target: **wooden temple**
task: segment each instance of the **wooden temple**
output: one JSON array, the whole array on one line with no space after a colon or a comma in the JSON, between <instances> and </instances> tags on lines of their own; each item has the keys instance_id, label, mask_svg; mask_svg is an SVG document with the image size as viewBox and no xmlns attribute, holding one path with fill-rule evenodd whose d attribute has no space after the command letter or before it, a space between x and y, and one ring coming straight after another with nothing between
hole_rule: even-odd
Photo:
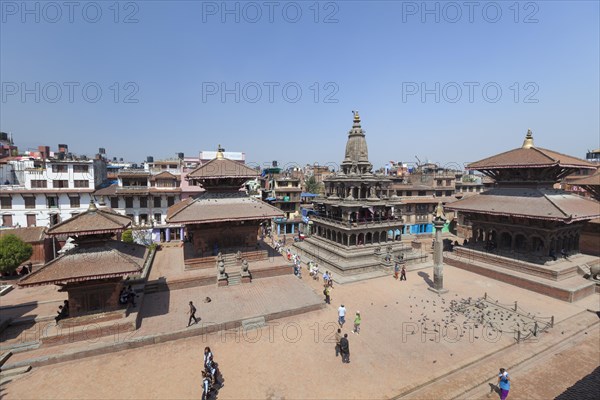
<instances>
[{"instance_id":1,"label":"wooden temple","mask_svg":"<svg viewBox=\"0 0 600 400\"><path fill-rule=\"evenodd\" d=\"M451 203L445 208L461 213L466 223L470 225L472 234L469 246L501 251L518 252L523 253L529 262L544 263L563 253L574 254L579 252L579 241L581 230L585 222L600 216L600 204L596 201L553 188L561 179L580 169L596 169L595 165L580 159L534 146L532 132L528 131L523 146L470 164L467 169L479 171L495 181L495 186L492 190Z\"/></svg>"},{"instance_id":2,"label":"wooden temple","mask_svg":"<svg viewBox=\"0 0 600 400\"><path fill-rule=\"evenodd\" d=\"M119 304L119 295L124 285L124 277L141 273L148 261L149 250L145 246L125 243L117 239L124 230L130 227L132 222L130 218L116 213L109 209L98 209L92 201L88 210L50 228L46 234L60 238L74 238L74 247L33 273L20 280L18 286L25 287L53 284L59 286L61 291L67 291L69 303L69 317L76 317L92 314L114 311L126 307Z\"/></svg>"},{"instance_id":3,"label":"wooden temple","mask_svg":"<svg viewBox=\"0 0 600 400\"><path fill-rule=\"evenodd\" d=\"M260 224L269 225L272 218L285 216L281 210L255 198L249 196L243 187L244 183L259 176L259 172L239 162L225 158L223 154L224 150L219 146L216 157L192 171L186 177L191 185L200 185L206 190L194 198L189 198L169 208L167 214L167 223L185 225L186 243L184 249L184 255L186 266L193 264L204 264L213 267L218 253L226 255L239 252L244 257L255 260L269 257L266 249L263 256L257 253L261 251L258 239Z\"/></svg>"}]
</instances>

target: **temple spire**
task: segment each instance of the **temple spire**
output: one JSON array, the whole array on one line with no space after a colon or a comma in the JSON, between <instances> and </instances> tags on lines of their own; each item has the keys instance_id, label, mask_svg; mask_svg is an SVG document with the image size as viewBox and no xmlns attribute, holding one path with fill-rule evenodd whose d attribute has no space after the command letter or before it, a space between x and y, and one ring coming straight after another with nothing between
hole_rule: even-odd
<instances>
[{"instance_id":1,"label":"temple spire","mask_svg":"<svg viewBox=\"0 0 600 400\"><path fill-rule=\"evenodd\" d=\"M96 207L93 197L90 198L90 202L89 206L88 211L97 211L97 207Z\"/></svg>"},{"instance_id":2,"label":"temple spire","mask_svg":"<svg viewBox=\"0 0 600 400\"><path fill-rule=\"evenodd\" d=\"M523 143L522 148L528 149L534 147L532 132L530 129L528 129L526 137Z\"/></svg>"},{"instance_id":3,"label":"temple spire","mask_svg":"<svg viewBox=\"0 0 600 400\"><path fill-rule=\"evenodd\" d=\"M224 154L222 153L226 150L222 148L220 144L219 143L216 157L218 159L224 159Z\"/></svg>"}]
</instances>

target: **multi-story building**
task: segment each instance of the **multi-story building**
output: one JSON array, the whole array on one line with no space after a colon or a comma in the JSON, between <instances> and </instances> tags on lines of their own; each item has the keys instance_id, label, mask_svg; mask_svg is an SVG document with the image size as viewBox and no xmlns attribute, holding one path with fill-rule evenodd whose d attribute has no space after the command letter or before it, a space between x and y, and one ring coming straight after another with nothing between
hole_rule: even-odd
<instances>
[{"instance_id":1,"label":"multi-story building","mask_svg":"<svg viewBox=\"0 0 600 400\"><path fill-rule=\"evenodd\" d=\"M433 233L433 216L435 208L440 201L445 204L456 200L455 194L456 188L456 175L455 171L446 170L428 165L421 168L417 168L415 172L398 176L391 175L392 185L392 190L401 200L400 208L404 221L403 234L416 234ZM449 221L443 231L449 231L453 215L446 216Z\"/></svg>"},{"instance_id":2,"label":"multi-story building","mask_svg":"<svg viewBox=\"0 0 600 400\"><path fill-rule=\"evenodd\" d=\"M284 172L275 163L272 167L264 169L262 175L262 199L272 205L283 211L285 215L284 217L277 217L273 219L273 229L278 235L298 233L302 219L300 211L301 195L302 189L300 185L300 178L294 177Z\"/></svg>"},{"instance_id":3,"label":"multi-story building","mask_svg":"<svg viewBox=\"0 0 600 400\"><path fill-rule=\"evenodd\" d=\"M0 175L3 183L0 187L0 213L2 217L2 227L9 227L52 226L86 210L90 202L92 193L106 178L106 162L100 155L91 161L84 156L78 157L68 153L67 145L59 145L59 152L52 154L47 146L40 146L39 151L28 156L15 157L5 162L0 162Z\"/></svg>"},{"instance_id":4,"label":"multi-story building","mask_svg":"<svg viewBox=\"0 0 600 400\"><path fill-rule=\"evenodd\" d=\"M117 181L109 186L98 190L94 194L96 200L121 214L129 216L133 221L135 227L146 228L152 232L152 241L167 241L180 239L181 227L166 223L167 208L184 199L181 183L187 173L183 171L186 167L183 157L173 160L155 161L149 156L143 168L127 168L119 170L116 175ZM186 197L190 197L200 193L201 189L197 188L186 191Z\"/></svg>"}]
</instances>

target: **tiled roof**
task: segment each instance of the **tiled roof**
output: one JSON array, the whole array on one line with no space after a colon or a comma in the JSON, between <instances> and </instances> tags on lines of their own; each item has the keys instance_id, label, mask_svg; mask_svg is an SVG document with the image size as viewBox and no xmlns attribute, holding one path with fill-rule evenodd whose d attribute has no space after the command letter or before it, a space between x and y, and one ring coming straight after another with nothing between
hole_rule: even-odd
<instances>
[{"instance_id":1,"label":"tiled roof","mask_svg":"<svg viewBox=\"0 0 600 400\"><path fill-rule=\"evenodd\" d=\"M239 177L251 179L260 176L259 172L239 162L224 158L221 159L215 158L191 171L188 175L189 178L203 179L210 178Z\"/></svg>"},{"instance_id":2,"label":"tiled roof","mask_svg":"<svg viewBox=\"0 0 600 400\"><path fill-rule=\"evenodd\" d=\"M564 167L579 168L596 168L595 165L584 160L549 150L537 147L529 148L518 148L489 157L469 164L466 168L472 170L529 167L547 167L557 165Z\"/></svg>"},{"instance_id":3,"label":"tiled roof","mask_svg":"<svg viewBox=\"0 0 600 400\"><path fill-rule=\"evenodd\" d=\"M600 170L597 171L597 172L591 175L574 180L570 182L571 184L576 185L577 185L600 186Z\"/></svg>"},{"instance_id":4,"label":"tiled roof","mask_svg":"<svg viewBox=\"0 0 600 400\"><path fill-rule=\"evenodd\" d=\"M0 236L11 234L17 236L22 240L27 243L33 243L43 241L46 235L45 236L46 227L25 227L27 228L5 229L0 230Z\"/></svg>"},{"instance_id":5,"label":"tiled roof","mask_svg":"<svg viewBox=\"0 0 600 400\"><path fill-rule=\"evenodd\" d=\"M237 192L228 195L209 193L205 193L194 199L189 198L170 207L167 212L167 223L204 223L224 221L238 221L264 219L269 219L275 217L282 217L285 215L281 210L266 203L248 196L241 192Z\"/></svg>"},{"instance_id":6,"label":"tiled roof","mask_svg":"<svg viewBox=\"0 0 600 400\"><path fill-rule=\"evenodd\" d=\"M177 175L177 176L167 171L164 171L152 176L151 179L151 180L160 179L175 179L179 180L181 176Z\"/></svg>"},{"instance_id":7,"label":"tiled roof","mask_svg":"<svg viewBox=\"0 0 600 400\"><path fill-rule=\"evenodd\" d=\"M132 222L130 218L117 213L108 208L98 209L94 206L84 212L54 226L48 230L48 235L79 235L77 236L114 232L120 232L130 226Z\"/></svg>"},{"instance_id":8,"label":"tiled roof","mask_svg":"<svg viewBox=\"0 0 600 400\"><path fill-rule=\"evenodd\" d=\"M569 194L561 190L525 188L498 188L476 195L467 197L447 205L447 209L462 212L484 213L494 215L507 215L539 219L556 220L568 223L574 221L591 219L600 217L600 203L589 199Z\"/></svg>"},{"instance_id":9,"label":"tiled roof","mask_svg":"<svg viewBox=\"0 0 600 400\"><path fill-rule=\"evenodd\" d=\"M135 244L128 244L119 241L109 240L90 247L76 247L58 258L53 260L37 271L21 279L18 284L25 287L31 286L93 280L98 279L119 277L140 272L144 265L147 249L143 246Z\"/></svg>"}]
</instances>

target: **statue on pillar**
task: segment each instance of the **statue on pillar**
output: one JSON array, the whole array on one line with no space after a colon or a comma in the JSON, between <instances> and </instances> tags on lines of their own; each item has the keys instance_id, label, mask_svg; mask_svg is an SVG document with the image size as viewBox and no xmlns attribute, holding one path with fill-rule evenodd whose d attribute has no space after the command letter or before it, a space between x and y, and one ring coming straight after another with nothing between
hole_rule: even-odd
<instances>
[{"instance_id":1,"label":"statue on pillar","mask_svg":"<svg viewBox=\"0 0 600 400\"><path fill-rule=\"evenodd\" d=\"M434 278L433 287L429 287L429 289L439 294L443 294L449 291L443 287L443 242L441 232L447 220L443 212L443 207L440 200L436 208L433 220L433 224L435 229L434 252Z\"/></svg>"}]
</instances>

